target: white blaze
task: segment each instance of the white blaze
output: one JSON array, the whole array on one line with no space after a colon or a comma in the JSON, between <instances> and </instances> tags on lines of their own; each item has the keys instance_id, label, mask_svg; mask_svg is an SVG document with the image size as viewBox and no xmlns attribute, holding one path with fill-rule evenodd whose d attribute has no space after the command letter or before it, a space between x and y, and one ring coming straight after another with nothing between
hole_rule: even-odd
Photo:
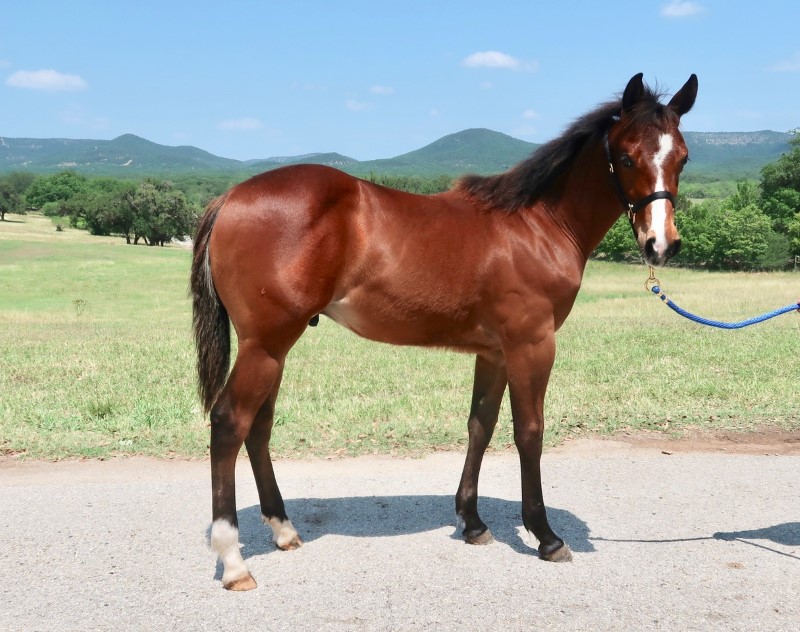
<instances>
[{"instance_id":1,"label":"white blaze","mask_svg":"<svg viewBox=\"0 0 800 632\"><path fill-rule=\"evenodd\" d=\"M655 242L654 246L657 253L663 253L667 250L666 232L667 204L668 200L661 199L651 203L651 229L655 234ZM673 148L673 138L671 134L662 134L659 139L659 148L653 157L653 163L656 170L656 183L654 189L656 191L661 191L665 190L663 174L663 167L666 160Z\"/></svg>"}]
</instances>

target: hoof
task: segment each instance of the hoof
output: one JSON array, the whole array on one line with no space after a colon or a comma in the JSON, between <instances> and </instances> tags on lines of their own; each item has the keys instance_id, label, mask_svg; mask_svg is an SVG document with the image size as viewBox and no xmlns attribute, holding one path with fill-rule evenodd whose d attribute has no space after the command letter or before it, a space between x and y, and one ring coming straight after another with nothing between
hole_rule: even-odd
<instances>
[{"instance_id":1,"label":"hoof","mask_svg":"<svg viewBox=\"0 0 800 632\"><path fill-rule=\"evenodd\" d=\"M285 551L289 551L297 549L301 547L303 543L296 533L291 539L286 540L282 540L276 543L277 548Z\"/></svg>"},{"instance_id":2,"label":"hoof","mask_svg":"<svg viewBox=\"0 0 800 632\"><path fill-rule=\"evenodd\" d=\"M233 591L246 591L254 589L258 586L250 573L238 579L232 581L224 585L225 589Z\"/></svg>"},{"instance_id":3,"label":"hoof","mask_svg":"<svg viewBox=\"0 0 800 632\"><path fill-rule=\"evenodd\" d=\"M487 529L479 533L471 532L469 533L465 531L463 535L466 543L476 545L487 545L492 543L495 541L493 536L489 529Z\"/></svg>"},{"instance_id":4,"label":"hoof","mask_svg":"<svg viewBox=\"0 0 800 632\"><path fill-rule=\"evenodd\" d=\"M544 552L540 551L540 557L546 561L555 562L569 562L573 560L571 550L567 544L563 543L559 548L549 552Z\"/></svg>"},{"instance_id":5,"label":"hoof","mask_svg":"<svg viewBox=\"0 0 800 632\"><path fill-rule=\"evenodd\" d=\"M294 550L303 545L297 533L290 520L286 519L282 520L274 517L268 518L262 515L263 522L272 528L273 536L273 540L278 548L285 551Z\"/></svg>"}]
</instances>

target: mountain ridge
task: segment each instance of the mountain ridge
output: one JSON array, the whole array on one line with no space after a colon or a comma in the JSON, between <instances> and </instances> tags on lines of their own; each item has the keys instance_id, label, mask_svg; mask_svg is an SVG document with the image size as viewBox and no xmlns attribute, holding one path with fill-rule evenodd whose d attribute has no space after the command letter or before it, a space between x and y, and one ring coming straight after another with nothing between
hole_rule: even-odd
<instances>
[{"instance_id":1,"label":"mountain ridge","mask_svg":"<svg viewBox=\"0 0 800 632\"><path fill-rule=\"evenodd\" d=\"M158 144L133 134L125 134L109 140L51 138L47 139L0 137L0 173L21 170L43 173L72 169L94 175L134 176L218 172L234 173L243 177L283 166L305 162L330 165L356 175L371 174L433 176L443 175L458 176L469 172L485 174L504 171L532 154L540 146L496 131L480 128L471 128L444 136L418 149L390 158L362 161L334 152L325 152L242 161L220 157L193 146L170 146ZM692 158L686 171L698 173L711 170L729 177L757 177L761 167L790 149L788 142L793 134L763 130L752 132L683 132Z\"/></svg>"}]
</instances>

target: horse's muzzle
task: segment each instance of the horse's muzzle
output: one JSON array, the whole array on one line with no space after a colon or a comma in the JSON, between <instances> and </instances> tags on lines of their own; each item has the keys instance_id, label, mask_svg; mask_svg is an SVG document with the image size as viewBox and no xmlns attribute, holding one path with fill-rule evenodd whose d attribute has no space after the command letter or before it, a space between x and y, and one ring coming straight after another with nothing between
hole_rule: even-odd
<instances>
[{"instance_id":1,"label":"horse's muzzle","mask_svg":"<svg viewBox=\"0 0 800 632\"><path fill-rule=\"evenodd\" d=\"M661 252L657 250L655 244L656 240L655 237L650 237L645 243L643 254L648 264L658 266L663 265L680 251L682 243L680 238L677 239L670 243L665 250Z\"/></svg>"}]
</instances>

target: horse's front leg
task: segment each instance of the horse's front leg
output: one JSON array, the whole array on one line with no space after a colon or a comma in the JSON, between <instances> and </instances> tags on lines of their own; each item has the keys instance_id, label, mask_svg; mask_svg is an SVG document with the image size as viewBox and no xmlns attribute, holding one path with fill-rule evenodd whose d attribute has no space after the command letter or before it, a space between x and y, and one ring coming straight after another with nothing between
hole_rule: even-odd
<instances>
[{"instance_id":1,"label":"horse's front leg","mask_svg":"<svg viewBox=\"0 0 800 632\"><path fill-rule=\"evenodd\" d=\"M469 440L467 453L461 479L456 496L456 514L464 523L463 535L466 542L472 544L486 544L494 541L491 533L478 515L478 480L483 456L490 441L497 422L500 407L507 382L503 357L499 354L495 356L477 356L476 361L473 394L468 424Z\"/></svg>"},{"instance_id":2,"label":"horse's front leg","mask_svg":"<svg viewBox=\"0 0 800 632\"><path fill-rule=\"evenodd\" d=\"M543 498L540 467L544 424L544 402L546 389L555 356L555 332L548 332L537 341L510 345L506 352L507 367L514 431L514 439L520 456L522 491L522 515L524 527L540 541L538 550L541 558L550 561L571 561L572 555L567 544L553 532L548 522Z\"/></svg>"}]
</instances>

